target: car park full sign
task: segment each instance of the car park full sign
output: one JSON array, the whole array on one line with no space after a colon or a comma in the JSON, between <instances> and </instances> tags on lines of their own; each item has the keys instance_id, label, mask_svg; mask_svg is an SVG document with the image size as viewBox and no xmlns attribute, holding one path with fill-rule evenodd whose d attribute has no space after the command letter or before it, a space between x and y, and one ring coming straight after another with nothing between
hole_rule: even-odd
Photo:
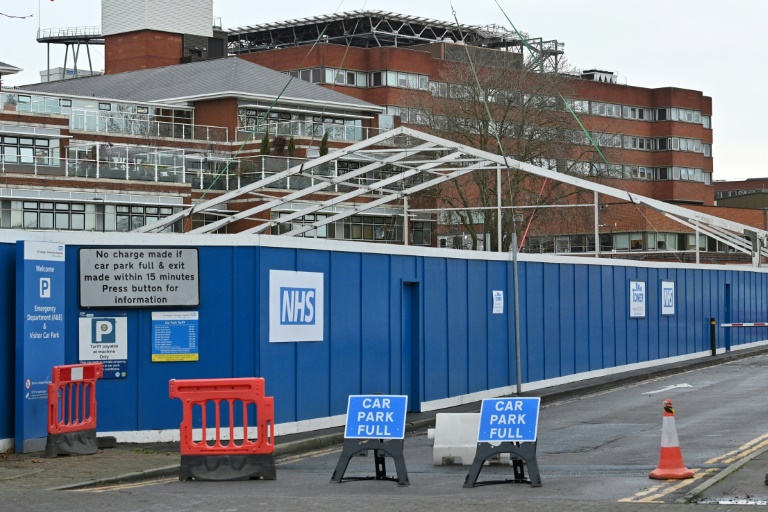
<instances>
[{"instance_id":1,"label":"car park full sign","mask_svg":"<svg viewBox=\"0 0 768 512\"><path fill-rule=\"evenodd\" d=\"M350 395L348 405L345 438L352 439L404 439L407 402L407 396L397 395Z\"/></svg>"},{"instance_id":2,"label":"car park full sign","mask_svg":"<svg viewBox=\"0 0 768 512\"><path fill-rule=\"evenodd\" d=\"M517 397L514 398L485 399L482 403L478 436L478 442L535 442L537 437L537 429L540 397Z\"/></svg>"}]
</instances>

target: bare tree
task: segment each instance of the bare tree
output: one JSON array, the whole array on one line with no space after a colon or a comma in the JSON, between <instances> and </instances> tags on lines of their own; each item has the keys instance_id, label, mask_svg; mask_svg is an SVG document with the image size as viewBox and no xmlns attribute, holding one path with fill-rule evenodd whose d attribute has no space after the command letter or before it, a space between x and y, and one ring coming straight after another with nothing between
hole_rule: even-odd
<instances>
[{"instance_id":1,"label":"bare tree","mask_svg":"<svg viewBox=\"0 0 768 512\"><path fill-rule=\"evenodd\" d=\"M413 93L411 103L418 106L415 116L409 111L408 122L426 125L429 132L460 143L568 174L608 176L614 171L601 163L603 149L596 151L571 111L581 111L584 103L568 100L574 96L575 76L562 73L542 72L536 59L524 59L521 54L494 50L473 49L474 70L466 61L444 62L439 80L430 84L431 94ZM432 192L438 206L459 210L442 216L442 225L448 227L448 234L470 234L473 250L485 234L490 235L490 245L495 250L500 242L503 250L509 250L513 230L523 231L533 215L537 216L535 224L564 232L589 225L587 221L575 217L575 209L518 210L517 218L523 222L514 223L512 206L531 206L592 201L592 195L563 184L511 169L502 169L500 183L494 170L475 171ZM502 241L497 240L498 211L497 190L500 184L502 197ZM617 144L612 136L603 136L598 142L609 146Z\"/></svg>"}]
</instances>

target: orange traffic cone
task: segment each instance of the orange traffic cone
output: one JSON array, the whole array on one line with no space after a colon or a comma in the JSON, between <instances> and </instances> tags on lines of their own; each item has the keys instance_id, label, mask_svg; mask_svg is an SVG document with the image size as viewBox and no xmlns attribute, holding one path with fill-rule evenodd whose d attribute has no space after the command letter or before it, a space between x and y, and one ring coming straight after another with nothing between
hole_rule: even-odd
<instances>
[{"instance_id":1,"label":"orange traffic cone","mask_svg":"<svg viewBox=\"0 0 768 512\"><path fill-rule=\"evenodd\" d=\"M671 399L666 399L664 403L664 411L662 427L662 434L660 458L657 468L648 474L651 479L685 479L694 477L694 473L686 467L683 460L675 425L675 414L672 405Z\"/></svg>"}]
</instances>

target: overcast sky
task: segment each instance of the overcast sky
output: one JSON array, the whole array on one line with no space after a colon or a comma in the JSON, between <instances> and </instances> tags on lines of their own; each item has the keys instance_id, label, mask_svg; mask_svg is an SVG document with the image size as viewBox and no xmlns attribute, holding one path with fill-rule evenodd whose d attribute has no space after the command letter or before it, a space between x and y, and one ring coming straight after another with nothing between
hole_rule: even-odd
<instances>
[{"instance_id":1,"label":"overcast sky","mask_svg":"<svg viewBox=\"0 0 768 512\"><path fill-rule=\"evenodd\" d=\"M549 0L541 2L498 0L517 29L532 36L564 41L566 57L570 64L581 69L599 68L617 72L624 83L645 87L678 87L699 90L713 98L714 159L715 179L729 180L768 176L760 118L768 116L768 103L764 99L766 67L762 53L768 46L768 3L761 0L647 0L640 2L618 2L614 0ZM22 73L6 78L4 85L17 85L40 81L39 72L46 67L46 46L35 41L38 23L44 28L100 25L100 0L42 0L38 18L38 3L33 0L0 0L0 13L19 16L34 14L29 19L10 19L0 15L0 61L25 69ZM280 2L231 0L214 0L214 16L221 17L224 28L361 9L375 9L448 21L453 21L451 2L447 0L290 0ZM454 0L452 4L461 23L511 27L494 0ZM63 65L64 48L52 45L51 67ZM93 52L94 68L103 69L103 50L103 46ZM78 66L88 67L84 51Z\"/></svg>"}]
</instances>

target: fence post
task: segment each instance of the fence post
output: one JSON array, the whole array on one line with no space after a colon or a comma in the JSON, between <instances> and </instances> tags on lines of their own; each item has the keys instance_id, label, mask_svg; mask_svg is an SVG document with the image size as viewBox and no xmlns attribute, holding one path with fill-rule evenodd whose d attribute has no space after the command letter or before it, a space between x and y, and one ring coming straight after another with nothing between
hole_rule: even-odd
<instances>
[{"instance_id":1,"label":"fence post","mask_svg":"<svg viewBox=\"0 0 768 512\"><path fill-rule=\"evenodd\" d=\"M711 355L714 356L716 355L717 344L716 339L716 319L711 317L710 322L710 335Z\"/></svg>"}]
</instances>

